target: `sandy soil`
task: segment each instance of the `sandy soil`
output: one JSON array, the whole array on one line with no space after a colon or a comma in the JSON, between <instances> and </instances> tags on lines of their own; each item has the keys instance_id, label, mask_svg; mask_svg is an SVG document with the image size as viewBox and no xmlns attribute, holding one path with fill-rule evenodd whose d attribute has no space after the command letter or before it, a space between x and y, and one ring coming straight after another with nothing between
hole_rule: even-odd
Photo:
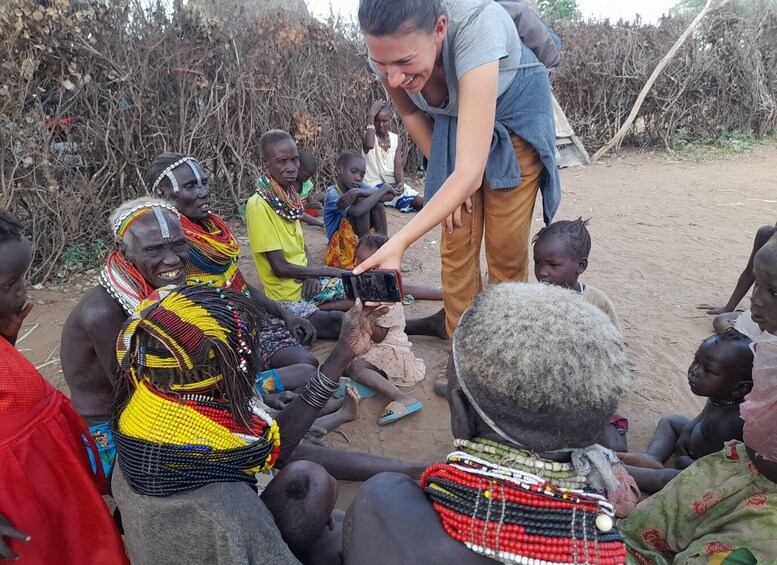
<instances>
[{"instance_id":1,"label":"sandy soil","mask_svg":"<svg viewBox=\"0 0 777 565\"><path fill-rule=\"evenodd\" d=\"M593 246L589 268L582 279L607 293L616 307L629 343L634 369L634 386L622 404L621 411L630 421L629 443L632 449L644 448L660 415L673 411L695 416L703 402L689 391L685 375L697 345L712 331L710 318L693 307L700 302L725 303L748 256L757 227L774 222L777 215L777 178L774 174L777 148L765 148L754 153L716 160L691 160L661 153L628 152L593 166L562 170L563 199L557 219L590 217ZM385 403L379 397L362 401L361 418L326 436L327 443L340 448L421 461L443 457L451 448L448 405L431 391L435 379L444 366L451 344L434 338L415 338L415 351L427 364L427 377L412 393L426 405L422 411L384 429L375 424ZM62 323L91 282L87 276L78 283L29 290L36 304L22 332L35 328L18 346L49 380L62 390L66 389L58 361L58 346ZM403 276L417 284L439 285L439 228L414 245L405 258L411 270ZM305 235L315 257L323 258L325 235L323 229L305 227ZM435 313L441 303L425 302L407 307L408 317ZM391 234L398 230L410 217L390 211L389 223ZM346 507L359 484L343 484L339 506ZM251 282L259 282L249 255L243 258L244 273ZM331 347L331 343L317 343L313 351L322 359ZM539 201L534 213L534 232L543 226Z\"/></svg>"}]
</instances>

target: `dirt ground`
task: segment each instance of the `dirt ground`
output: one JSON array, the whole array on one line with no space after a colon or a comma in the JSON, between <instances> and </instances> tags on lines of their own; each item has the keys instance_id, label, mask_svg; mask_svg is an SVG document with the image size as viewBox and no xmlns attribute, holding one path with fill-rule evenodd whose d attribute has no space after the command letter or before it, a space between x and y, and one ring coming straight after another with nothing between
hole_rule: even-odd
<instances>
[{"instance_id":1,"label":"dirt ground","mask_svg":"<svg viewBox=\"0 0 777 565\"><path fill-rule=\"evenodd\" d=\"M660 153L628 152L593 166L562 170L563 198L556 219L591 218L593 245L589 268L581 280L602 289L614 303L627 338L634 369L634 385L620 407L632 426L627 438L632 449L644 448L660 415L675 411L694 416L703 404L687 387L686 372L698 343L712 332L711 318L694 307L699 302L725 303L748 256L757 227L774 222L777 216L777 177L774 173L777 149L773 147L723 159L697 160ZM431 391L435 378L443 369L450 347L449 342L431 338L414 338L415 351L427 364L427 378L411 392L426 405L420 412L383 429L375 424L385 403L379 397L362 401L360 419L325 437L328 445L417 461L440 459L452 448L447 403ZM29 289L36 304L21 333L32 331L17 345L48 380L66 391L58 360L60 330L69 312L92 282L87 276L80 283ZM404 261L411 271L404 274L405 279L418 284L439 285L439 228L412 246ZM325 236L323 229L305 226L305 236L314 256L323 259ZM427 315L440 308L440 303L424 302L407 307L407 316ZM394 234L411 216L389 211L389 228ZM346 507L359 484L342 484L339 506ZM249 254L242 259L244 272L251 283L259 282ZM538 200L534 215L534 233L542 226L541 204ZM314 353L324 359L332 343L316 343Z\"/></svg>"}]
</instances>

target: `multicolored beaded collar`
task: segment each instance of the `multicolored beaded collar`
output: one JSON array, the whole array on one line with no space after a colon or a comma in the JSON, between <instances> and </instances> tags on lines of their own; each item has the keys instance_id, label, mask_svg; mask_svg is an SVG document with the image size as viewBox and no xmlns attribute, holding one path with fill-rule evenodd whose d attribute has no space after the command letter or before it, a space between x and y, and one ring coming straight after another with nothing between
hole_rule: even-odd
<instances>
[{"instance_id":1,"label":"multicolored beaded collar","mask_svg":"<svg viewBox=\"0 0 777 565\"><path fill-rule=\"evenodd\" d=\"M289 221L299 221L304 213L304 207L298 193L293 187L287 189L282 187L276 180L271 177L266 175L256 180L257 187L256 193L269 204L278 215Z\"/></svg>"}]
</instances>

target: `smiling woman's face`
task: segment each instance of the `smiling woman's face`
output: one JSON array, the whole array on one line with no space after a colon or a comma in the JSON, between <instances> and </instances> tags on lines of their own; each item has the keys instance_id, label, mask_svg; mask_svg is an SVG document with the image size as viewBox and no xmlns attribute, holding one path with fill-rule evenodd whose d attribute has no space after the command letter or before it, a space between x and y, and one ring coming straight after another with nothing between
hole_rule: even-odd
<instances>
[{"instance_id":1,"label":"smiling woman's face","mask_svg":"<svg viewBox=\"0 0 777 565\"><path fill-rule=\"evenodd\" d=\"M421 91L431 76L440 53L447 28L446 16L441 16L432 32L419 30L411 31L399 31L389 35L377 36L366 34L365 39L368 46L370 57L378 71L386 76L390 87L399 88L409 93L417 93Z\"/></svg>"}]
</instances>

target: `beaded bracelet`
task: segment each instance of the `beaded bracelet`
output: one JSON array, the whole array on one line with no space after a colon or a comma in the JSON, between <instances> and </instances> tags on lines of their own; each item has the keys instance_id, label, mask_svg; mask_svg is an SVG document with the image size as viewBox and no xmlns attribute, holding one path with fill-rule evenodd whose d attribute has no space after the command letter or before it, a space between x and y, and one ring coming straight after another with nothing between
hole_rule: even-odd
<instances>
[{"instance_id":1,"label":"beaded bracelet","mask_svg":"<svg viewBox=\"0 0 777 565\"><path fill-rule=\"evenodd\" d=\"M331 397L339 388L339 382L332 381L321 372L321 365L319 365L315 374L311 377L303 390L300 394L300 398L314 408L321 409L324 407Z\"/></svg>"}]
</instances>

